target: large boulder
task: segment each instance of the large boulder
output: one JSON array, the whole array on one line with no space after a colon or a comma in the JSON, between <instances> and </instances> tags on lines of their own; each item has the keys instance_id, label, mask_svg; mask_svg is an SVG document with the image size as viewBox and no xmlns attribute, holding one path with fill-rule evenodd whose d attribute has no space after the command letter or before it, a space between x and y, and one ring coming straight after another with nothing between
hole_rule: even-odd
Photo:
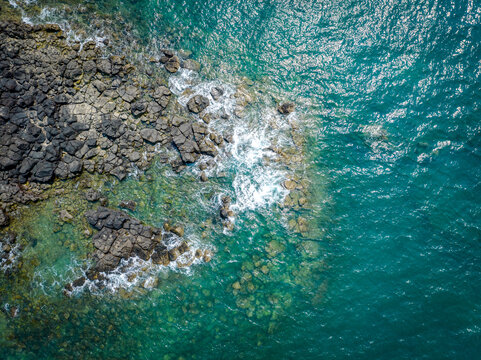
<instances>
[{"instance_id":1,"label":"large boulder","mask_svg":"<svg viewBox=\"0 0 481 360\"><path fill-rule=\"evenodd\" d=\"M140 133L141 137L146 141L153 144L158 143L162 141L162 137L158 131L154 129L149 128L145 128L140 131Z\"/></svg>"},{"instance_id":2,"label":"large boulder","mask_svg":"<svg viewBox=\"0 0 481 360\"><path fill-rule=\"evenodd\" d=\"M169 57L165 64L165 69L171 73L174 73L178 71L180 67L180 62L178 57L174 55L175 56Z\"/></svg>"},{"instance_id":3,"label":"large boulder","mask_svg":"<svg viewBox=\"0 0 481 360\"><path fill-rule=\"evenodd\" d=\"M197 114L198 113L202 112L203 110L209 106L209 100L205 97L201 95L195 95L188 101L187 106L190 111Z\"/></svg>"}]
</instances>

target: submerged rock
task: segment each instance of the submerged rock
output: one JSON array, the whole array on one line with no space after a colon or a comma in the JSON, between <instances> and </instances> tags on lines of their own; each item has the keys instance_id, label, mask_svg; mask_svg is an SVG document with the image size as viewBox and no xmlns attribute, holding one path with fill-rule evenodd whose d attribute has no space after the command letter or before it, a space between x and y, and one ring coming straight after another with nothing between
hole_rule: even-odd
<instances>
[{"instance_id":1,"label":"submerged rock","mask_svg":"<svg viewBox=\"0 0 481 360\"><path fill-rule=\"evenodd\" d=\"M135 201L131 200L126 200L128 201L122 201L119 203L119 207L122 208L128 209L132 211L135 211L137 205Z\"/></svg>"},{"instance_id":2,"label":"submerged rock","mask_svg":"<svg viewBox=\"0 0 481 360\"><path fill-rule=\"evenodd\" d=\"M201 64L198 62L192 59L188 59L184 61L183 60L182 66L183 68L197 72L199 72L201 67Z\"/></svg>"},{"instance_id":3,"label":"submerged rock","mask_svg":"<svg viewBox=\"0 0 481 360\"><path fill-rule=\"evenodd\" d=\"M295 110L295 106L294 104L290 102L286 102L279 105L277 109L280 114L286 115L291 113Z\"/></svg>"}]
</instances>

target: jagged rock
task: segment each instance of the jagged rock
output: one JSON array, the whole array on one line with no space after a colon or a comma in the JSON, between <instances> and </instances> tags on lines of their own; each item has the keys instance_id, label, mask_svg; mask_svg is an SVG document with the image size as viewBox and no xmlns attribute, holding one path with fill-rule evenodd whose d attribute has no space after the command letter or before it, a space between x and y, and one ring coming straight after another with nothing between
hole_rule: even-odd
<instances>
[{"instance_id":1,"label":"jagged rock","mask_svg":"<svg viewBox=\"0 0 481 360\"><path fill-rule=\"evenodd\" d=\"M205 139L200 142L199 143L199 149L202 154L208 155L213 157L217 156L218 152L218 151L213 142L209 140Z\"/></svg>"},{"instance_id":2,"label":"jagged rock","mask_svg":"<svg viewBox=\"0 0 481 360\"><path fill-rule=\"evenodd\" d=\"M152 96L157 103L165 109L166 108L168 104L170 99L170 95L172 94L168 88L164 86L160 86L155 89L155 90L154 94Z\"/></svg>"},{"instance_id":3,"label":"jagged rock","mask_svg":"<svg viewBox=\"0 0 481 360\"><path fill-rule=\"evenodd\" d=\"M120 88L117 91L120 97L125 101L129 103L136 99L139 95L139 91L138 90L135 86L129 85L130 86Z\"/></svg>"},{"instance_id":4,"label":"jagged rock","mask_svg":"<svg viewBox=\"0 0 481 360\"><path fill-rule=\"evenodd\" d=\"M134 116L139 116L143 114L147 111L147 106L145 102L139 101L134 103L133 103L131 107L131 111Z\"/></svg>"},{"instance_id":5,"label":"jagged rock","mask_svg":"<svg viewBox=\"0 0 481 360\"><path fill-rule=\"evenodd\" d=\"M209 106L209 100L205 97L201 95L195 95L188 101L187 106L190 111L194 113L199 113Z\"/></svg>"},{"instance_id":6,"label":"jagged rock","mask_svg":"<svg viewBox=\"0 0 481 360\"><path fill-rule=\"evenodd\" d=\"M161 229L153 228L142 224L122 211L114 210L100 206L95 210L86 212L87 222L100 231L92 237L93 246L96 250L93 256L94 264L87 274L88 279L98 278L98 272L108 272L114 270L119 264L121 260L136 256L148 261L150 257L153 263L167 265L170 261L174 261L181 255L190 250L188 243L179 240L185 232L181 226L170 226L167 222L164 226L166 233L161 237Z\"/></svg>"},{"instance_id":7,"label":"jagged rock","mask_svg":"<svg viewBox=\"0 0 481 360\"><path fill-rule=\"evenodd\" d=\"M103 115L102 117L102 121L100 126L100 130L103 134L109 138L114 139L118 138L123 135L125 131L125 127L122 122L121 120L111 117L113 116L107 115Z\"/></svg>"}]
</instances>

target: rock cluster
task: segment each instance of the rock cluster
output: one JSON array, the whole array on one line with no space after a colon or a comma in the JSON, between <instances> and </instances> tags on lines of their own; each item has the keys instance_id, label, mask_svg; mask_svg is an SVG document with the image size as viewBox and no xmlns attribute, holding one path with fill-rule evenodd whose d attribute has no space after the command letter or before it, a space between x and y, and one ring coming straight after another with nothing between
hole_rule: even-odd
<instances>
[{"instance_id":1,"label":"rock cluster","mask_svg":"<svg viewBox=\"0 0 481 360\"><path fill-rule=\"evenodd\" d=\"M171 134L173 142L178 150L184 163L194 163L200 156L202 154L214 157L219 153L215 145L222 145L223 140L222 137L213 133L209 133L206 125L199 122L193 122L189 119L180 116L174 115L171 122Z\"/></svg>"},{"instance_id":2,"label":"rock cluster","mask_svg":"<svg viewBox=\"0 0 481 360\"><path fill-rule=\"evenodd\" d=\"M179 150L180 158L172 163L175 170L181 170L186 164L195 162L202 154L214 157L218 154L217 146L224 144L222 136L208 132L204 123L195 121L187 116L167 115L167 109L172 96L170 90L162 84L163 79L152 79L146 83L140 83L133 66L120 56L103 57L99 48L92 42L85 43L81 48L79 44L68 44L62 31L57 25L43 25L35 26L10 21L0 24L0 198L4 208L13 203L24 203L41 198L42 191L56 178L67 179L79 175L82 171L111 174L121 180L134 168L146 169L153 157L155 146L172 146ZM170 73L177 71L180 61L171 50L165 50L160 61ZM187 107L194 113L201 113L209 104L208 99L198 95L192 98ZM181 65L187 68L198 68L194 61L184 60ZM215 96L222 96L223 90L219 88L214 90ZM22 184L28 183L28 191L24 191ZM7 224L1 216L0 226Z\"/></svg>"},{"instance_id":3,"label":"rock cluster","mask_svg":"<svg viewBox=\"0 0 481 360\"><path fill-rule=\"evenodd\" d=\"M81 48L78 44L68 45L60 28L55 25L32 26L21 23L8 22L0 24L0 183L50 182L55 178L65 179L76 176L84 169L91 172L109 173L123 180L134 162L137 167L145 167L140 153L145 143L154 144L159 143L166 144L170 142L168 121L161 116L169 101L171 91L163 85L152 84L146 89L140 88L132 74L133 67L121 57L102 58L100 51L93 42L87 43ZM146 122L153 123L154 127L141 129L133 123L136 116Z\"/></svg>"},{"instance_id":4,"label":"rock cluster","mask_svg":"<svg viewBox=\"0 0 481 360\"><path fill-rule=\"evenodd\" d=\"M206 109L209 105L209 100L205 97L201 95L195 95L188 101L187 106L189 110L190 111L197 114L201 112Z\"/></svg>"},{"instance_id":5,"label":"rock cluster","mask_svg":"<svg viewBox=\"0 0 481 360\"><path fill-rule=\"evenodd\" d=\"M223 197L222 198L222 204L220 210L220 216L223 222L224 227L225 227L230 230L234 229L233 228L233 223L229 220L235 216L235 212L230 209L231 199L229 196L225 196Z\"/></svg>"},{"instance_id":6,"label":"rock cluster","mask_svg":"<svg viewBox=\"0 0 481 360\"><path fill-rule=\"evenodd\" d=\"M174 73L178 71L180 67L180 61L178 57L170 50L163 50L164 55L160 58L160 62L163 63L166 70L171 73Z\"/></svg>"},{"instance_id":7,"label":"rock cluster","mask_svg":"<svg viewBox=\"0 0 481 360\"><path fill-rule=\"evenodd\" d=\"M88 222L93 228L100 230L91 238L95 250L92 256L93 264L86 274L88 280L102 280L104 276L102 273L107 273L117 269L122 259L126 260L132 257L138 257L144 260L150 260L154 263L166 266L177 260L177 266L188 266L197 258L201 258L206 262L210 261L211 255L210 250L203 251L199 249L192 251L190 247L182 238L184 232L182 227L165 224L164 230L142 224L139 220L133 218L122 211L99 206L96 210L89 211L85 213ZM72 291L73 287L82 286L85 282L86 278L81 278L66 286L66 290ZM190 263L179 263L178 258L188 252L192 252Z\"/></svg>"}]
</instances>

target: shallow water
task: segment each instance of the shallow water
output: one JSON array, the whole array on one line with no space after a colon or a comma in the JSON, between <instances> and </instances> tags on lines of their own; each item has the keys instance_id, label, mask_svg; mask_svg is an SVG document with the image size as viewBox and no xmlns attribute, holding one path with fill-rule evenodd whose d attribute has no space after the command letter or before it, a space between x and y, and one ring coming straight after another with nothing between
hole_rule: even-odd
<instances>
[{"instance_id":1,"label":"shallow water","mask_svg":"<svg viewBox=\"0 0 481 360\"><path fill-rule=\"evenodd\" d=\"M180 221L186 225L186 236L192 243L215 250L212 262L195 264L188 269L149 269L142 279L158 279L158 286L134 286L125 281L112 292L83 291L68 300L61 293L62 285L80 274L90 241L81 234L86 227L80 210L90 205L81 203L74 223L57 227L56 202L77 204L75 187L44 205L20 223L25 246L22 272L15 278L0 274L0 306L19 308L16 318L0 315L2 353L8 358L247 358L445 358L476 359L481 352L481 209L481 135L481 5L475 1L216 1L100 1L87 10L110 14L115 21L125 21L153 56L169 40L175 49L192 50L192 57L204 64L200 74L176 75L169 83L183 102L182 92L187 83L199 93L218 82L228 89L241 85L256 99L246 110L246 119L211 123L215 129L233 131L237 142L228 146L206 184L199 182L197 169L192 167L179 176L157 163L147 173L101 185L112 205L131 197L139 203L133 215L151 225L160 226L167 220ZM308 201L306 208L285 208L282 181L292 177L304 178ZM237 215L233 232L224 230L217 214L221 195L231 195ZM297 160L277 163L268 147L278 143L296 151ZM288 120L276 114L275 103L291 99L298 107ZM300 234L289 223L300 216L307 220L308 230ZM209 109L213 112L223 109L230 115L236 106L226 100ZM296 123L303 143L297 147L291 136L289 123Z\"/></svg>"}]
</instances>

